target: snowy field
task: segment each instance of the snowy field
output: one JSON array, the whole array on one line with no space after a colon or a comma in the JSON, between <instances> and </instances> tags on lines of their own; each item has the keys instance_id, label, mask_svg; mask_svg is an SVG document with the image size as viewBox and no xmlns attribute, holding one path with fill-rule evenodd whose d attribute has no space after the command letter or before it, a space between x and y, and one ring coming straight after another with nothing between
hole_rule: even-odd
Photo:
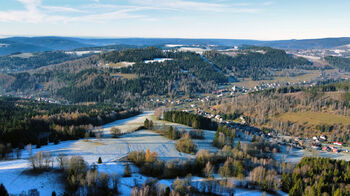
<instances>
[{"instance_id":1,"label":"snowy field","mask_svg":"<svg viewBox=\"0 0 350 196\"><path fill-rule=\"evenodd\" d=\"M193 139L193 141L197 146L198 149L203 149L208 150L211 152L216 152L219 150L211 144L214 138L215 132L216 131L204 130L204 139ZM181 131L183 130L188 131L193 130L193 128L180 124L164 121L159 120L155 120L153 117L152 119L154 123L154 124L157 128L161 128L163 125L167 126L171 126L176 127L177 130Z\"/></svg>"},{"instance_id":2,"label":"snowy field","mask_svg":"<svg viewBox=\"0 0 350 196\"><path fill-rule=\"evenodd\" d=\"M194 155L178 152L176 149L175 141L170 140L154 132L146 130L142 130L124 135L119 138L110 138L110 128L117 127L124 133L132 131L141 126L146 118L152 119L157 126L166 125L171 125L180 130L184 129L188 131L192 128L183 125L162 121L155 120L153 117L153 112L146 112L137 116L126 119L116 121L102 126L103 136L101 139L91 138L87 140L83 139L79 140L62 142L56 145L52 144L42 147L38 149L33 146L32 155L39 151L49 152L53 156L63 153L69 156L82 156L88 164L97 163L98 157L102 158L103 163L98 165L98 170L105 173L123 175L125 164L118 159L125 157L129 152L146 150L148 149L152 152L157 152L159 158L163 160L178 159L185 159L194 158ZM41 195L51 195L52 191L56 191L58 195L64 192L64 186L60 181L61 174L54 171L46 172L39 175L32 175L27 172L30 167L27 159L31 155L25 150L22 151L22 159L16 160L0 161L0 183L3 183L10 194L19 194L23 191L27 191L31 189L37 189ZM144 183L148 177L140 175L136 167L131 166L132 173L132 177L128 178L121 178L120 183L120 187L121 195L130 195L131 190L135 183L140 184ZM205 140L193 140L197 145L199 149L207 149L213 152L219 150L211 145L215 132L206 130L204 132ZM261 191L237 189L235 195L262 195ZM160 180L160 183L170 186L174 180ZM195 177L198 181L202 178Z\"/></svg>"},{"instance_id":3,"label":"snowy field","mask_svg":"<svg viewBox=\"0 0 350 196\"><path fill-rule=\"evenodd\" d=\"M98 170L108 173L114 173L122 175L124 170L124 165L116 160L125 156L132 151L145 151L148 149L152 152L157 152L160 159L166 160L171 159L187 159L194 156L183 153L177 151L175 147L175 141L172 141L151 131L143 130L124 135L120 138L108 138L110 127L119 127L123 132L127 132L133 130L143 124L146 118L151 118L152 112L147 112L140 115L126 119L116 121L112 123L104 125L102 128L104 132L104 137L100 139L95 139L68 141L62 142L57 145L50 144L37 149L32 150L33 154L41 150L45 152L49 152L53 156L63 153L69 156L82 156L87 163L91 164L98 161L98 156L102 158L103 164L98 166ZM50 195L53 190L60 194L64 189L63 185L59 181L59 173L50 172L35 176L24 174L30 167L27 158L31 155L25 150L22 151L22 159L18 160L4 161L0 162L0 183L3 183L9 192L13 194L17 194L35 188L43 195ZM129 179L121 179L123 185L125 190L131 189L129 182L123 182Z\"/></svg>"}]
</instances>

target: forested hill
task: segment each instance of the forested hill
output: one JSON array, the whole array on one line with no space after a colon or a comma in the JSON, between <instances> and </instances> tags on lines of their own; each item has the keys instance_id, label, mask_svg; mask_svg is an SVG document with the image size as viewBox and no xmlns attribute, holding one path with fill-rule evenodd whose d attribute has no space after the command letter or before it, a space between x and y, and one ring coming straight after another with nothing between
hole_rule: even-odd
<instances>
[{"instance_id":1,"label":"forested hill","mask_svg":"<svg viewBox=\"0 0 350 196\"><path fill-rule=\"evenodd\" d=\"M324 58L326 59L325 60L330 64L335 67L340 69L340 70L349 72L350 70L350 59L348 58L332 56L328 56Z\"/></svg>"},{"instance_id":2,"label":"forested hill","mask_svg":"<svg viewBox=\"0 0 350 196\"><path fill-rule=\"evenodd\" d=\"M44 66L61 63L67 61L85 57L85 55L79 56L74 54L70 54L63 51L54 51L52 52L30 53L21 53L3 56L0 56L0 71L6 72L23 71L31 69L35 69Z\"/></svg>"},{"instance_id":3,"label":"forested hill","mask_svg":"<svg viewBox=\"0 0 350 196\"><path fill-rule=\"evenodd\" d=\"M184 45L197 45L206 46L210 45L227 46L231 47L234 46L250 45L261 46L266 46L285 49L307 49L316 48L321 49L338 47L350 44L350 38L330 38L316 39L294 40L259 41L259 40L229 39L191 39L169 38L117 38L113 39L95 38L85 38L63 37L58 37L53 36L49 37L13 37L0 39L0 55L6 55L18 52L40 52L44 51L67 50L88 47L98 47L110 45L123 45L128 44L145 47L150 46L171 44Z\"/></svg>"},{"instance_id":4,"label":"forested hill","mask_svg":"<svg viewBox=\"0 0 350 196\"><path fill-rule=\"evenodd\" d=\"M29 143L40 145L46 143L49 138L50 141L61 140L75 139L84 137L87 130L91 130L94 126L98 126L120 119L125 118L139 114L139 111L127 111L113 105L109 104L81 105L64 105L38 102L34 101L8 97L0 97L0 145L10 143L16 147L25 145ZM49 133L45 141L41 141L39 136L45 133Z\"/></svg>"},{"instance_id":5,"label":"forested hill","mask_svg":"<svg viewBox=\"0 0 350 196\"><path fill-rule=\"evenodd\" d=\"M136 106L153 96L163 96L174 97L187 95L193 96L199 93L209 93L217 89L219 85L228 82L228 77L252 77L256 79L263 79L276 69L311 66L307 60L301 58L297 59L288 55L284 51L268 48L257 48L240 50L238 54L234 57L216 52L209 52L205 54L209 61L199 54L191 52L181 52L177 50L164 50L153 47L148 48L138 48L114 51L49 66L45 66L30 72L14 73L6 75L0 75L0 84L4 92L13 94L19 92L29 95L47 95L73 102L111 102L124 103L130 106ZM157 58L162 58L166 60L147 63L145 60L152 60Z\"/></svg>"},{"instance_id":6,"label":"forested hill","mask_svg":"<svg viewBox=\"0 0 350 196\"><path fill-rule=\"evenodd\" d=\"M165 52L156 48L148 48L146 49L134 49L123 51L117 51L106 54L100 55L100 61L107 63L116 63L126 61L136 63L131 66L125 67L116 67L108 69L92 69L86 70L66 79L70 80L70 84L58 91L58 94L66 98L75 102L88 101L98 101L111 100L131 103L152 95L166 95L171 97L181 95L193 95L197 93L205 93L215 89L219 83L227 82L227 77L223 74L215 71L213 67L202 59L198 54L187 52ZM149 60L161 57L165 57L172 59L164 62L144 63L143 60Z\"/></svg>"},{"instance_id":7,"label":"forested hill","mask_svg":"<svg viewBox=\"0 0 350 196\"><path fill-rule=\"evenodd\" d=\"M222 52L212 51L206 52L205 55L208 59L214 63L222 70L226 73L233 73L237 77L243 78L250 77L254 80L265 79L272 76L271 71L273 69L277 70L295 68L312 69L313 67L311 62L304 58L294 58L293 56L289 55L283 50L275 49L267 47L249 47L249 48L239 51L227 54Z\"/></svg>"},{"instance_id":8,"label":"forested hill","mask_svg":"<svg viewBox=\"0 0 350 196\"><path fill-rule=\"evenodd\" d=\"M148 47L150 48L140 49L131 49L120 51L114 51L107 53L101 55L100 57L103 61L116 63L124 61L131 62L136 62L140 63L145 60L148 60L156 58L164 58L168 55L161 50L157 48L153 47Z\"/></svg>"}]
</instances>

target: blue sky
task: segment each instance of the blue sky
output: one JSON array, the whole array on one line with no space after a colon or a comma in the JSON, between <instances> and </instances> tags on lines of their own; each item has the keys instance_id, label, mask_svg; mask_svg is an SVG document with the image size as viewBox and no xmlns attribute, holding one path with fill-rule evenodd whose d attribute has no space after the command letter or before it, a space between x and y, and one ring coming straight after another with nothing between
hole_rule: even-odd
<instances>
[{"instance_id":1,"label":"blue sky","mask_svg":"<svg viewBox=\"0 0 350 196\"><path fill-rule=\"evenodd\" d=\"M30 36L52 35L63 36L98 37L165 37L188 38L216 38L269 40L332 37L350 37L350 0L344 0L0 0L0 36L13 36L17 35Z\"/></svg>"}]
</instances>

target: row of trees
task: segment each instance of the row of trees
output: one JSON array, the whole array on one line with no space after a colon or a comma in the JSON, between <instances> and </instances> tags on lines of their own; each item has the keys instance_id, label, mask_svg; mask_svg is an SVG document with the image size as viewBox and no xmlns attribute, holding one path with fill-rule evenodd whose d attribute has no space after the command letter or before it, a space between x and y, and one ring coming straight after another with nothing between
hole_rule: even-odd
<instances>
[{"instance_id":1,"label":"row of trees","mask_svg":"<svg viewBox=\"0 0 350 196\"><path fill-rule=\"evenodd\" d=\"M201 129L216 130L217 126L217 123L214 122L210 119L197 114L190 113L181 111L165 111L163 115L163 119L167 121L173 122L186 125L196 129Z\"/></svg>"}]
</instances>

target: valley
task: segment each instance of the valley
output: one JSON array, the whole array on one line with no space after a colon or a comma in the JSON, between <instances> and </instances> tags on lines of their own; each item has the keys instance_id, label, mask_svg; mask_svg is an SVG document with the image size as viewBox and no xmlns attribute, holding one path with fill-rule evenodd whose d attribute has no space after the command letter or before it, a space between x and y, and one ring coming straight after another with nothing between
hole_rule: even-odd
<instances>
[{"instance_id":1,"label":"valley","mask_svg":"<svg viewBox=\"0 0 350 196\"><path fill-rule=\"evenodd\" d=\"M349 115L349 77L347 49L335 54L336 48L312 49L279 49L257 44L251 46L243 45L236 46L200 44L160 45L129 45L87 46L82 48L53 51L11 54L0 57L1 68L0 81L1 130L0 147L1 152L0 171L0 181L11 194L29 194L33 192L49 196L54 190L57 195L107 195L138 195L147 190L149 195L157 193L186 195L209 193L219 195L294 195L297 188L300 193L309 190L318 175L328 179L345 175L350 160ZM321 161L342 168L340 173L300 173L300 167L305 168L308 163L316 165ZM339 178L337 183L330 182L325 186L312 188L318 191L333 192L335 188L345 194L350 193L350 189L344 186L349 179ZM298 175L310 179L301 186L292 175ZM320 54L335 55L331 56L320 56Z\"/></svg>"}]
</instances>

